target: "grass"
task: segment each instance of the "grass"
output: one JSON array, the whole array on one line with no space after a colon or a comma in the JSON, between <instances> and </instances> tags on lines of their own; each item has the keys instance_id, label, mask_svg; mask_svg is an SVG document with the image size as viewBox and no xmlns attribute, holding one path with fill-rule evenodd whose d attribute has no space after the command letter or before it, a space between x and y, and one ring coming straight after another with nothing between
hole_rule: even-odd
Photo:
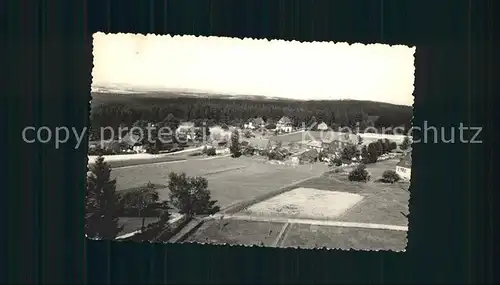
<instances>
[{"instance_id":1,"label":"grass","mask_svg":"<svg viewBox=\"0 0 500 285\"><path fill-rule=\"evenodd\" d=\"M111 168L117 168L129 166L133 166L151 163L169 162L174 161L179 161L184 159L184 157L176 156L174 158L173 154L172 156L166 156L158 158L147 158L141 159L125 160L111 161L113 160L108 161L104 160Z\"/></svg>"},{"instance_id":2,"label":"grass","mask_svg":"<svg viewBox=\"0 0 500 285\"><path fill-rule=\"evenodd\" d=\"M242 202L273 191L286 185L320 174L328 168L323 164L309 165L302 165L295 167L280 165L274 165L252 158L243 157L237 158L221 157L207 160L190 160L174 163L142 165L135 167L113 169L112 176L117 179L117 190L123 190L144 185L148 182L163 185L168 184L167 178L168 172L184 172L189 176L206 176L208 184L213 199L218 200L219 206L224 207L235 203ZM168 199L168 188L158 189L161 199Z\"/></svg>"},{"instance_id":3,"label":"grass","mask_svg":"<svg viewBox=\"0 0 500 285\"><path fill-rule=\"evenodd\" d=\"M293 224L280 246L285 247L316 248L320 248L324 247L332 249L342 249L347 250L351 249L358 250L384 250L403 251L407 243L407 233L403 231L397 231L373 229L367 229L349 228L322 226L298 224Z\"/></svg>"},{"instance_id":4,"label":"grass","mask_svg":"<svg viewBox=\"0 0 500 285\"><path fill-rule=\"evenodd\" d=\"M408 191L408 184L402 183L389 184L376 182L372 182L381 177L383 171L390 169L394 169L397 162L396 160L385 161L367 165L367 170L372 176L372 181L367 183L359 182L349 182L346 175L338 174L334 174L324 175L318 178L314 178L298 184L297 187L304 187L335 191L354 193L362 195L365 197L362 202L350 209L336 220L349 222L372 223L388 224L406 226L408 221L401 213L408 214L409 210L408 205L410 194Z\"/></svg>"},{"instance_id":5,"label":"grass","mask_svg":"<svg viewBox=\"0 0 500 285\"><path fill-rule=\"evenodd\" d=\"M284 224L259 222L254 222L231 220L214 220L206 222L194 233L185 240L185 242L210 243L214 244L245 245L259 245L270 246L273 244Z\"/></svg>"}]
</instances>

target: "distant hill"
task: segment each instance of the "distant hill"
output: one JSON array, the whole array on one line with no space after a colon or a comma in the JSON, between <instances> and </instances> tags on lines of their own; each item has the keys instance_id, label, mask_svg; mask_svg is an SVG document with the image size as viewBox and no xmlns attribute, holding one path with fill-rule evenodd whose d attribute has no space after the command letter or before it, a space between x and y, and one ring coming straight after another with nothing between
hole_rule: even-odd
<instances>
[{"instance_id":1,"label":"distant hill","mask_svg":"<svg viewBox=\"0 0 500 285\"><path fill-rule=\"evenodd\" d=\"M178 120L207 120L214 124L240 124L251 118L262 117L267 119L276 120L283 116L289 116L295 125L313 120L323 121L330 125L348 125L362 117L370 116L379 117L375 123L377 127L398 126L411 127L412 107L379 102L351 100L312 100L308 101L258 96L211 94L200 92L127 92L101 92L92 92L92 102L91 121L93 127L106 126L116 127L122 124L130 125L138 120L161 121L170 114L174 115Z\"/></svg>"},{"instance_id":2,"label":"distant hill","mask_svg":"<svg viewBox=\"0 0 500 285\"><path fill-rule=\"evenodd\" d=\"M292 104L301 104L305 102L309 102L314 105L318 104L319 105L327 103L330 104L349 105L356 104L354 105L372 106L402 109L412 110L412 106L399 105L381 102L357 100L302 100L263 96L255 95L232 95L208 93L196 92L177 92L161 91L139 92L104 92L101 91L97 92L92 92L92 105L96 106L104 104L129 104L146 105L152 103L169 102L173 99L196 99L219 100L230 100L262 102L276 102Z\"/></svg>"},{"instance_id":3,"label":"distant hill","mask_svg":"<svg viewBox=\"0 0 500 285\"><path fill-rule=\"evenodd\" d=\"M98 91L91 93L93 98L92 103L94 105L114 103L119 103L136 102L139 104L147 104L152 101L157 102L164 100L193 98L214 99L237 100L268 101L266 100L275 101L299 101L297 100L292 100L284 98L271 97L254 95L232 95L208 93L196 92L178 92L160 91L138 92L108 92Z\"/></svg>"}]
</instances>

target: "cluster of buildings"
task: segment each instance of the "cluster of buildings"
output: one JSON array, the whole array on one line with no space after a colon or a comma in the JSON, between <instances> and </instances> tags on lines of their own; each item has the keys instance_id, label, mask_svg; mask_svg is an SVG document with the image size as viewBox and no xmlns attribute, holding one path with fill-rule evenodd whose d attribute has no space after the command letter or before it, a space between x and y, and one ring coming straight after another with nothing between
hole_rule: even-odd
<instances>
[{"instance_id":1,"label":"cluster of buildings","mask_svg":"<svg viewBox=\"0 0 500 285\"><path fill-rule=\"evenodd\" d=\"M279 132L288 133L292 131L293 129L293 123L291 119L289 117L283 116L276 123L275 130ZM268 126L269 124L261 117L257 117L249 120L243 125L244 129L248 129L252 130L264 128Z\"/></svg>"}]
</instances>

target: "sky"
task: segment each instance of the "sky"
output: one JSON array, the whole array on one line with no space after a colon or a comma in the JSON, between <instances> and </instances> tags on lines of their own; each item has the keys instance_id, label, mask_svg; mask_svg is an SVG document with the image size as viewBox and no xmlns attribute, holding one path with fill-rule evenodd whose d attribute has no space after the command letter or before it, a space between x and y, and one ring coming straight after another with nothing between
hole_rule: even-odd
<instances>
[{"instance_id":1,"label":"sky","mask_svg":"<svg viewBox=\"0 0 500 285\"><path fill-rule=\"evenodd\" d=\"M414 47L373 44L369 45L326 42L301 43L296 41L243 39L222 37L168 36L157 35L113 34L95 33L93 45L94 67L92 72L93 80L92 87L117 89L161 91L182 90L193 90L210 93L256 95L305 100L329 100L347 99L376 101L404 105L413 105L414 73Z\"/></svg>"}]
</instances>

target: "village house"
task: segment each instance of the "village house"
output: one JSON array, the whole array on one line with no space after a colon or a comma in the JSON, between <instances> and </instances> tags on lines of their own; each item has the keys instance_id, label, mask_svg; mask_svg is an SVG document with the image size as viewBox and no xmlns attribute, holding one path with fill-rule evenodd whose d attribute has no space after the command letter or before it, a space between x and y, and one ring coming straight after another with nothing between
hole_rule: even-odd
<instances>
[{"instance_id":1,"label":"village house","mask_svg":"<svg viewBox=\"0 0 500 285\"><path fill-rule=\"evenodd\" d=\"M345 141L339 140L335 140L328 143L327 151L331 153L340 153L349 143Z\"/></svg>"},{"instance_id":2,"label":"village house","mask_svg":"<svg viewBox=\"0 0 500 285\"><path fill-rule=\"evenodd\" d=\"M376 122L379 118L379 116L368 116L367 122L368 120L367 127L374 127Z\"/></svg>"},{"instance_id":3,"label":"village house","mask_svg":"<svg viewBox=\"0 0 500 285\"><path fill-rule=\"evenodd\" d=\"M246 129L250 129L252 130L262 128L266 127L265 126L265 121L261 118L263 117L259 117L255 118L251 118L248 122L244 124L244 128Z\"/></svg>"},{"instance_id":4,"label":"village house","mask_svg":"<svg viewBox=\"0 0 500 285\"><path fill-rule=\"evenodd\" d=\"M249 143L248 145L252 147L256 150L260 151L267 150L269 146L270 142L270 140L268 139L256 138L252 138L248 141Z\"/></svg>"},{"instance_id":5,"label":"village house","mask_svg":"<svg viewBox=\"0 0 500 285\"><path fill-rule=\"evenodd\" d=\"M299 159L301 163L312 163L317 162L317 161L319 157L319 153L318 151L314 149L311 149L306 151L300 155Z\"/></svg>"},{"instance_id":6,"label":"village house","mask_svg":"<svg viewBox=\"0 0 500 285\"><path fill-rule=\"evenodd\" d=\"M182 122L178 127L176 130L176 132L177 136L181 136L183 139L190 140L194 140L195 130L195 126L193 122Z\"/></svg>"},{"instance_id":7,"label":"village house","mask_svg":"<svg viewBox=\"0 0 500 285\"><path fill-rule=\"evenodd\" d=\"M396 166L396 173L402 178L406 180L410 180L411 178L411 170L412 162L411 153L407 153Z\"/></svg>"},{"instance_id":8,"label":"village house","mask_svg":"<svg viewBox=\"0 0 500 285\"><path fill-rule=\"evenodd\" d=\"M285 116L284 116L277 122L276 126L276 130L284 132L291 132L292 130L292 123L291 119Z\"/></svg>"},{"instance_id":9,"label":"village house","mask_svg":"<svg viewBox=\"0 0 500 285\"><path fill-rule=\"evenodd\" d=\"M321 151L323 148L323 143L321 141L313 140L308 143L307 143L306 147L309 149L315 149L319 151Z\"/></svg>"},{"instance_id":10,"label":"village house","mask_svg":"<svg viewBox=\"0 0 500 285\"><path fill-rule=\"evenodd\" d=\"M140 137L141 136L130 133L127 133L121 140L122 143L130 148L133 152L138 153L142 153L146 152L146 150L140 141Z\"/></svg>"},{"instance_id":11,"label":"village house","mask_svg":"<svg viewBox=\"0 0 500 285\"><path fill-rule=\"evenodd\" d=\"M324 122L322 122L317 126L317 130L320 131L327 131L329 129L328 125Z\"/></svg>"}]
</instances>

